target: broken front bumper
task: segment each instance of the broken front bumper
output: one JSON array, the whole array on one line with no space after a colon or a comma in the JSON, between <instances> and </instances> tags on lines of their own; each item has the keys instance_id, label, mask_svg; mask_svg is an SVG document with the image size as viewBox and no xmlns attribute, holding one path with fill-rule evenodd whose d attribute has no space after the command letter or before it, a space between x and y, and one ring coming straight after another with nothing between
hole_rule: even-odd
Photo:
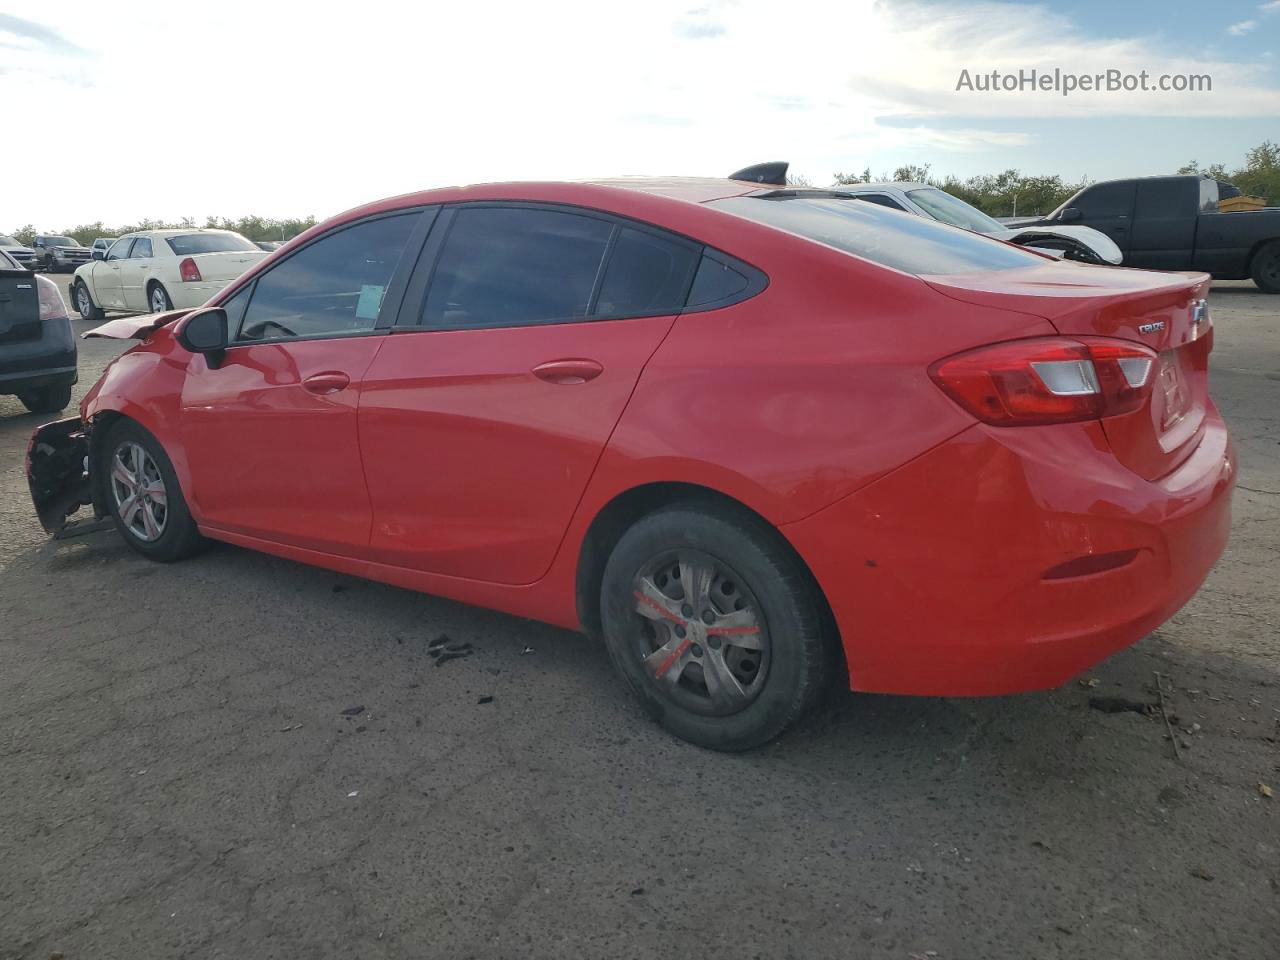
<instances>
[{"instance_id":1,"label":"broken front bumper","mask_svg":"<svg viewBox=\"0 0 1280 960\"><path fill-rule=\"evenodd\" d=\"M68 519L79 507L93 502L89 466L90 461L88 430L77 416L40 426L29 441L26 460L26 469L29 487L36 512L44 529L51 534L57 534L67 525Z\"/></svg>"}]
</instances>

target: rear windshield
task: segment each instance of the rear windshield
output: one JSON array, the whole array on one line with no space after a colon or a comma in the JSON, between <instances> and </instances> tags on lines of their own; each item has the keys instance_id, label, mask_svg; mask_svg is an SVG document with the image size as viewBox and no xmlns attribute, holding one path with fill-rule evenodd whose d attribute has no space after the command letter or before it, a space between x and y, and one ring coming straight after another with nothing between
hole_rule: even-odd
<instances>
[{"instance_id":1,"label":"rear windshield","mask_svg":"<svg viewBox=\"0 0 1280 960\"><path fill-rule=\"evenodd\" d=\"M921 217L909 216L852 198L806 197L793 195L784 199L743 196L712 201L709 206L817 241L867 260L914 275L940 275L1012 269L1044 264L1041 256L992 239Z\"/></svg>"},{"instance_id":2,"label":"rear windshield","mask_svg":"<svg viewBox=\"0 0 1280 960\"><path fill-rule=\"evenodd\" d=\"M988 233L1005 229L1000 223L966 202L935 187L909 191L907 195L919 206L931 215L936 220L977 232Z\"/></svg>"},{"instance_id":3,"label":"rear windshield","mask_svg":"<svg viewBox=\"0 0 1280 960\"><path fill-rule=\"evenodd\" d=\"M166 241L176 256L184 256L221 252L244 251L257 251L258 249L254 244L238 234L194 234L169 237Z\"/></svg>"}]
</instances>

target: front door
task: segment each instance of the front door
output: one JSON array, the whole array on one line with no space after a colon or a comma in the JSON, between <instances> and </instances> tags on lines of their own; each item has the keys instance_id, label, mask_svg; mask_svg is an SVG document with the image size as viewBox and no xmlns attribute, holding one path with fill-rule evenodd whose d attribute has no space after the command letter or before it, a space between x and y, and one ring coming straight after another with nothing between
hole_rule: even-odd
<instances>
[{"instance_id":1,"label":"front door","mask_svg":"<svg viewBox=\"0 0 1280 960\"><path fill-rule=\"evenodd\" d=\"M366 372L385 338L376 326L382 303L421 214L416 211L359 222L317 239L267 271L225 303L236 339L215 369L199 356L190 361L181 402L182 426L198 517L204 526L336 554L360 557L367 555L371 514L357 431L357 410Z\"/></svg>"},{"instance_id":2,"label":"front door","mask_svg":"<svg viewBox=\"0 0 1280 960\"><path fill-rule=\"evenodd\" d=\"M699 250L682 239L619 224L607 218L552 207L475 204L445 210L423 253L421 270L436 264L429 285L416 273L399 323L365 376L359 415L361 442L373 509L372 558L400 566L503 584L532 583L548 570L597 462L647 362L669 331L685 299Z\"/></svg>"},{"instance_id":3,"label":"front door","mask_svg":"<svg viewBox=\"0 0 1280 960\"><path fill-rule=\"evenodd\" d=\"M152 239L148 237L138 237L135 241L127 259L120 261L119 268L119 277L121 288L121 295L125 308L132 311L150 312L147 289L148 282L151 277L154 264Z\"/></svg>"},{"instance_id":4,"label":"front door","mask_svg":"<svg viewBox=\"0 0 1280 960\"><path fill-rule=\"evenodd\" d=\"M92 284L94 299L99 308L109 310L124 310L125 306L122 291L122 268L129 256L135 238L127 237L116 241L109 250L104 260L96 263L92 268Z\"/></svg>"}]
</instances>

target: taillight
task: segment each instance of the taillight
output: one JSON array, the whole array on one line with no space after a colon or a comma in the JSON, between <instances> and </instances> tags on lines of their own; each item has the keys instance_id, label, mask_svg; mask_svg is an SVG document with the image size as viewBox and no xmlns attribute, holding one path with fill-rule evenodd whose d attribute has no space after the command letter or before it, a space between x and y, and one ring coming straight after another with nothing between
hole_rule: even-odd
<instances>
[{"instance_id":1,"label":"taillight","mask_svg":"<svg viewBox=\"0 0 1280 960\"><path fill-rule=\"evenodd\" d=\"M68 316L68 311L57 285L42 275L35 275L38 296L39 312L39 321L44 321L57 318L64 318Z\"/></svg>"},{"instance_id":2,"label":"taillight","mask_svg":"<svg viewBox=\"0 0 1280 960\"><path fill-rule=\"evenodd\" d=\"M1085 337L1077 338L1040 338L1005 342L955 355L933 364L928 373L949 396L978 419L997 426L1048 424L1105 418L1131 412L1142 407L1152 387L1156 353L1138 343L1104 338Z\"/></svg>"},{"instance_id":3,"label":"taillight","mask_svg":"<svg viewBox=\"0 0 1280 960\"><path fill-rule=\"evenodd\" d=\"M181 282L197 282L203 280L196 262L189 257L182 260L179 265L180 275Z\"/></svg>"}]
</instances>

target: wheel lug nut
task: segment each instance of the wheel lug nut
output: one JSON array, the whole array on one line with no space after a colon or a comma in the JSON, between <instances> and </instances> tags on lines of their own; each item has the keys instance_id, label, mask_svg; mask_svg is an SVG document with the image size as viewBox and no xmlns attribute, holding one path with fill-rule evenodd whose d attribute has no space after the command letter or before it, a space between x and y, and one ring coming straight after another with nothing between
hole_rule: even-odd
<instances>
[{"instance_id":1,"label":"wheel lug nut","mask_svg":"<svg viewBox=\"0 0 1280 960\"><path fill-rule=\"evenodd\" d=\"M677 637L683 639L686 635L687 632L684 626L679 624L675 626L674 631Z\"/></svg>"},{"instance_id":2,"label":"wheel lug nut","mask_svg":"<svg viewBox=\"0 0 1280 960\"><path fill-rule=\"evenodd\" d=\"M703 622L709 625L715 621L716 617L715 613L711 610L707 609L702 614L702 618Z\"/></svg>"},{"instance_id":3,"label":"wheel lug nut","mask_svg":"<svg viewBox=\"0 0 1280 960\"><path fill-rule=\"evenodd\" d=\"M687 618L693 616L693 609L689 604L684 604L681 609L682 615Z\"/></svg>"},{"instance_id":4,"label":"wheel lug nut","mask_svg":"<svg viewBox=\"0 0 1280 960\"><path fill-rule=\"evenodd\" d=\"M691 647L691 652L694 657L701 657L703 653L701 646L695 643Z\"/></svg>"}]
</instances>

